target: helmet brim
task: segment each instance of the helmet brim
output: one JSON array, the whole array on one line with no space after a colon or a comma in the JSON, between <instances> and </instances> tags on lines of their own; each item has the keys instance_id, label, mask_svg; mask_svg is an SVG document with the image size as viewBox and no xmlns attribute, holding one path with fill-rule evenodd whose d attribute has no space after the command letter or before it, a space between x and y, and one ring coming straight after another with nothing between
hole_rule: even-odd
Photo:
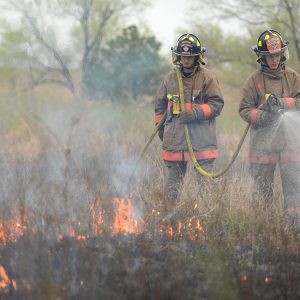
<instances>
[{"instance_id":1,"label":"helmet brim","mask_svg":"<svg viewBox=\"0 0 300 300\"><path fill-rule=\"evenodd\" d=\"M197 53L184 53L186 52L180 53L176 51L176 47L171 47L172 52L176 55L181 56L190 56L192 57L202 55L206 52L206 48L204 47L202 47L200 51Z\"/></svg>"},{"instance_id":2,"label":"helmet brim","mask_svg":"<svg viewBox=\"0 0 300 300\"><path fill-rule=\"evenodd\" d=\"M180 56L181 56L193 57L201 55L203 53L191 54L183 53L179 53L175 51L173 51L174 54Z\"/></svg>"},{"instance_id":3,"label":"helmet brim","mask_svg":"<svg viewBox=\"0 0 300 300\"><path fill-rule=\"evenodd\" d=\"M251 46L251 50L252 50L258 55L267 56L280 53L282 54L283 53L287 50L287 44L284 44L282 48L278 51L271 53L268 51L259 51L257 45L255 45Z\"/></svg>"}]
</instances>

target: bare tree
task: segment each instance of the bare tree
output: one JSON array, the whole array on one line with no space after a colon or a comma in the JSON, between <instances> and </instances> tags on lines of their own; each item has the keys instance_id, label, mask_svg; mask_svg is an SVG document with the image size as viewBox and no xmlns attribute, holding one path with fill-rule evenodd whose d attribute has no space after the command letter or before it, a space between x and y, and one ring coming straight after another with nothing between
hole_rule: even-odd
<instances>
[{"instance_id":1,"label":"bare tree","mask_svg":"<svg viewBox=\"0 0 300 300\"><path fill-rule=\"evenodd\" d=\"M3 0L2 9L8 12L11 11L19 16L19 30L25 32L26 40L22 41L24 45L23 47L26 52L27 62L29 67L30 81L29 89L42 84L58 84L66 88L78 99L82 98L84 89L83 84L83 79L87 70L88 63L99 54L101 44L104 39L109 39L114 35L109 32L115 32L124 18L129 16L130 13L142 8L146 5L147 1L127 0L55 0L50 2L45 0L26 0L22 1L14 0ZM66 31L66 27L71 28Z\"/></svg>"},{"instance_id":2,"label":"bare tree","mask_svg":"<svg viewBox=\"0 0 300 300\"><path fill-rule=\"evenodd\" d=\"M298 29L300 26L300 2L297 0L210 0L209 3L203 3L203 1L195 0L193 4L201 2L204 7L210 11L210 15L212 15L219 20L234 19L238 20L246 24L250 34L256 33L258 29L263 27L268 28L279 28L284 34L286 39L291 41L296 53L297 59L300 60L300 33Z\"/></svg>"}]
</instances>

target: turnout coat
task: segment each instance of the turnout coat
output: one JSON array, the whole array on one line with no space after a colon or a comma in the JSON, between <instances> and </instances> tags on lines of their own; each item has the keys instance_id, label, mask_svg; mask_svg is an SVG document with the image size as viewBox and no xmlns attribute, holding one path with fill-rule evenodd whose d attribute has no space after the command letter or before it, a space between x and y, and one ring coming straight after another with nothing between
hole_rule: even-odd
<instances>
[{"instance_id":1,"label":"turnout coat","mask_svg":"<svg viewBox=\"0 0 300 300\"><path fill-rule=\"evenodd\" d=\"M239 109L239 113L244 120L252 125L250 131L250 162L258 164L275 164L280 161L300 161L300 153L299 132L298 123L300 119L300 79L299 74L292 69L283 65L276 70L273 70L261 68L252 73L246 81L243 88L242 97ZM261 118L262 111L258 107L264 100L265 94L274 94L283 100L284 106L284 110L290 112L291 122L286 123L280 121L266 125L263 122ZM292 118L298 118L298 122L293 123Z\"/></svg>"},{"instance_id":2,"label":"turnout coat","mask_svg":"<svg viewBox=\"0 0 300 300\"><path fill-rule=\"evenodd\" d=\"M224 104L223 98L216 75L212 71L197 65L192 73L187 77L183 77L185 107L186 111L196 106L200 107L204 117L203 120L196 120L188 124L192 144L197 160L208 159L213 159L218 157L218 151L216 135L215 119L220 113ZM175 68L165 76L161 84L155 97L155 122L159 122L166 111L167 115L164 131L162 149L162 159L169 161L186 161L190 160L190 156L185 136L185 124L180 124L178 115L173 113L173 106L174 104L170 98L179 97L179 89L177 77Z\"/></svg>"}]
</instances>

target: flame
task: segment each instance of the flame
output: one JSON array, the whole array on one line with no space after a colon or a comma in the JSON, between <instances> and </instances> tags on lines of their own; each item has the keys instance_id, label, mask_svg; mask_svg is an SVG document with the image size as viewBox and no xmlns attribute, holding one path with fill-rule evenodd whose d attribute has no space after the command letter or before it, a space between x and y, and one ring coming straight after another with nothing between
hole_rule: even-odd
<instances>
[{"instance_id":1,"label":"flame","mask_svg":"<svg viewBox=\"0 0 300 300\"><path fill-rule=\"evenodd\" d=\"M92 202L88 204L89 212L89 220L84 222L83 220L66 219L63 224L59 224L59 227L54 229L55 234L54 236L57 240L61 241L67 236L71 237L83 243L91 237L104 235L106 227L114 235L121 234L125 235L132 234L140 234L150 227L154 234L165 235L178 239L183 237L192 240L198 239L204 231L201 224L200 219L194 217L176 221L176 224L172 226L166 225L161 225L163 220L160 211L152 209L146 219L146 221L139 217L138 210L134 203L135 197L135 193L131 192L123 198L113 198L115 210L111 221L109 222L111 226L105 226L105 220L112 216L102 209L102 204L99 197ZM31 215L22 206L22 210L18 210L5 217L5 219L0 219L0 247L16 241L21 237L27 234L34 234L40 229L38 219ZM14 289L32 291L32 285L24 279L18 279L17 282L9 277L4 267L0 264L0 293L9 293ZM82 280L78 281L81 287L87 284ZM47 231L46 232L46 238L54 237ZM269 278L265 278L265 283L269 283ZM246 276L241 280L247 280ZM151 220L155 221L154 226ZM197 205L193 207L196 209Z\"/></svg>"},{"instance_id":2,"label":"flame","mask_svg":"<svg viewBox=\"0 0 300 300\"><path fill-rule=\"evenodd\" d=\"M270 281L269 277L266 276L264 280L264 281L267 285Z\"/></svg>"},{"instance_id":3,"label":"flame","mask_svg":"<svg viewBox=\"0 0 300 300\"><path fill-rule=\"evenodd\" d=\"M17 286L15 280L10 280L10 279L6 272L5 268L1 265L0 266L0 290L3 290L4 292L8 292L11 286L15 289L17 288Z\"/></svg>"},{"instance_id":4,"label":"flame","mask_svg":"<svg viewBox=\"0 0 300 300\"><path fill-rule=\"evenodd\" d=\"M134 217L133 211L132 202L131 198L134 197L134 193L131 193L128 197L122 198L114 198L114 200L117 205L117 209L113 226L112 231L113 234L123 233L124 234L138 234L142 232L143 230L143 221L140 219Z\"/></svg>"},{"instance_id":5,"label":"flame","mask_svg":"<svg viewBox=\"0 0 300 300\"><path fill-rule=\"evenodd\" d=\"M6 245L7 243L11 242L15 242L17 239L26 234L27 230L27 226L25 225L24 221L20 221L19 217L16 219L15 217L11 217L10 216L9 221L4 222L0 222L0 244Z\"/></svg>"},{"instance_id":6,"label":"flame","mask_svg":"<svg viewBox=\"0 0 300 300\"><path fill-rule=\"evenodd\" d=\"M176 225L172 226L161 226L160 231L159 229L160 234L166 234L172 237L182 238L183 236L191 240L195 240L199 238L204 232L204 230L199 219L193 219L191 218L184 222L183 222L179 220Z\"/></svg>"},{"instance_id":7,"label":"flame","mask_svg":"<svg viewBox=\"0 0 300 300\"><path fill-rule=\"evenodd\" d=\"M6 236L4 230L3 224L1 222L0 224L0 239L1 243L6 244Z\"/></svg>"},{"instance_id":8,"label":"flame","mask_svg":"<svg viewBox=\"0 0 300 300\"><path fill-rule=\"evenodd\" d=\"M172 236L174 235L174 232L173 227L169 226L167 226L167 230L166 231L167 235Z\"/></svg>"},{"instance_id":9,"label":"flame","mask_svg":"<svg viewBox=\"0 0 300 300\"><path fill-rule=\"evenodd\" d=\"M243 275L241 278L242 281L247 281L248 279L247 275Z\"/></svg>"},{"instance_id":10,"label":"flame","mask_svg":"<svg viewBox=\"0 0 300 300\"><path fill-rule=\"evenodd\" d=\"M77 232L73 226L72 227L72 223L69 219L68 223L69 229L69 234L71 237L75 237L78 241L86 241L89 237L89 235L88 234L78 233ZM80 228L81 224L81 223L79 220L77 223L77 228ZM61 238L61 234L58 239L61 240L64 238L62 236Z\"/></svg>"},{"instance_id":11,"label":"flame","mask_svg":"<svg viewBox=\"0 0 300 300\"><path fill-rule=\"evenodd\" d=\"M73 226L72 225L70 219L68 223L69 223L69 233L71 237L75 237L76 236L76 232Z\"/></svg>"},{"instance_id":12,"label":"flame","mask_svg":"<svg viewBox=\"0 0 300 300\"><path fill-rule=\"evenodd\" d=\"M199 218L193 217L183 220L178 220L177 224L170 226L166 225L162 225L163 217L158 210L152 209L146 220L138 217L139 213L137 206L134 203L136 194L133 191L124 197L113 199L115 210L114 214L108 213L102 208L102 203L99 196L93 201L88 204L89 214L89 219L87 223L77 219L76 221L69 219L63 224L59 224L59 228L55 228L55 238L59 241L63 240L66 236L72 237L83 242L94 236L100 236L109 230L113 235L120 234L141 234L149 227L154 234L165 235L178 238L187 238L191 240L195 240L201 237L204 231ZM10 243L15 242L21 237L27 234L33 234L39 231L40 229L34 215L30 215L23 204L21 208L15 213L12 212L2 220L0 218L0 246L4 246ZM45 237L54 237L46 231ZM198 204L194 204L193 208L198 210ZM107 220L111 225L105 224L105 220Z\"/></svg>"},{"instance_id":13,"label":"flame","mask_svg":"<svg viewBox=\"0 0 300 300\"><path fill-rule=\"evenodd\" d=\"M100 198L101 197L96 197L96 201L94 203L90 203L89 207L91 220L91 226L93 234L93 235L98 236L103 234L104 219L103 216L105 212L101 209Z\"/></svg>"}]
</instances>

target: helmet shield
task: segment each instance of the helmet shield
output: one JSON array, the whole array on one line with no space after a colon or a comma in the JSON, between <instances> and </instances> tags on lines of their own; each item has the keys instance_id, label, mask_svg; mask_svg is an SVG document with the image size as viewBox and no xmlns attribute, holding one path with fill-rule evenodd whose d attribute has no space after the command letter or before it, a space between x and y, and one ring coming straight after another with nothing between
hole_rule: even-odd
<instances>
[{"instance_id":1,"label":"helmet shield","mask_svg":"<svg viewBox=\"0 0 300 300\"><path fill-rule=\"evenodd\" d=\"M257 54L258 58L257 62L265 62L265 61L264 57L276 54L281 54L281 62L285 62L289 57L288 46L287 48L288 42L284 41L280 33L274 30L265 30L259 37L257 41L257 42L258 43L250 48Z\"/></svg>"},{"instance_id":2,"label":"helmet shield","mask_svg":"<svg viewBox=\"0 0 300 300\"><path fill-rule=\"evenodd\" d=\"M200 41L195 35L191 34L185 34L180 37L179 38L175 47L172 47L172 52L177 55L182 56L196 56L200 55L204 53L204 48L201 47L201 43Z\"/></svg>"},{"instance_id":3,"label":"helmet shield","mask_svg":"<svg viewBox=\"0 0 300 300\"><path fill-rule=\"evenodd\" d=\"M257 45L255 45L251 47L254 52L259 56L271 55L279 53L284 53L287 49L287 42L284 42L280 33L274 30L267 30L262 33L259 37L257 41Z\"/></svg>"}]
</instances>

